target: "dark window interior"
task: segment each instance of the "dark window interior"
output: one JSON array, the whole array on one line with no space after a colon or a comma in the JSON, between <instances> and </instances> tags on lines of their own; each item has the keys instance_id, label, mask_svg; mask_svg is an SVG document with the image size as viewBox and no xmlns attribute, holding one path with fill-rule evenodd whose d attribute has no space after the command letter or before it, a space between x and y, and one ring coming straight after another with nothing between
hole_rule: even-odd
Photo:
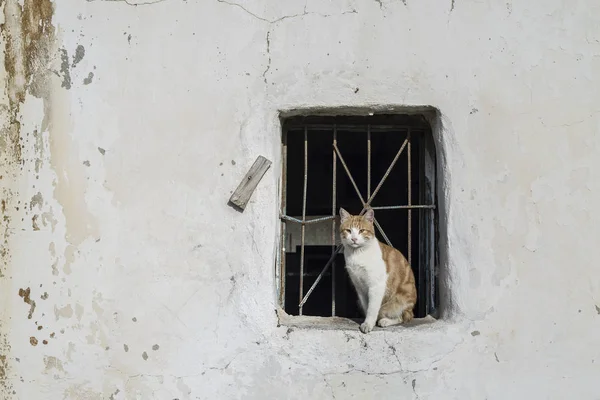
<instances>
[{"instance_id":1,"label":"dark window interior","mask_svg":"<svg viewBox=\"0 0 600 400\"><path fill-rule=\"evenodd\" d=\"M334 129L338 147L364 199L367 200L368 176L368 131L371 139L371 193L375 189L410 132L411 201L413 205L435 205L435 153L429 125L421 115L378 115L363 117L295 117L284 121L285 170L284 214L302 219L304 181L305 129L307 134L307 180L306 217L337 215L341 206L355 215L361 211L362 204L339 159L336 164L336 209L332 211L333 181L333 151ZM435 313L437 306L437 290L435 242L436 209L411 209L411 263L417 283L418 301L414 311L417 318ZM354 289L345 271L343 254L340 253L304 305L302 315L332 317L332 269L335 268L335 316L351 318L361 318ZM409 147L407 145L373 201L372 206L408 205L408 161ZM374 215L392 244L408 258L408 209L376 210ZM285 311L291 315L299 315L300 245L291 250L286 243L284 264L285 278L283 285ZM333 248L330 241L322 245L314 243L305 246L303 294L307 292L331 256ZM306 236L311 235L317 227L313 225L306 225ZM326 221L323 226L331 233L332 221ZM378 230L378 240L385 242ZM293 223L288 221L284 223L287 227Z\"/></svg>"}]
</instances>

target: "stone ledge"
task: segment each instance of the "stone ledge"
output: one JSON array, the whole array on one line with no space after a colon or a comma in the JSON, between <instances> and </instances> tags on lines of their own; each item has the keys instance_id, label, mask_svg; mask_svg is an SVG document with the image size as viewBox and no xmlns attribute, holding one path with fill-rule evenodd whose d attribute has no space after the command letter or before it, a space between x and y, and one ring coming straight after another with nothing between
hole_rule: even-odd
<instances>
[{"instance_id":1,"label":"stone ledge","mask_svg":"<svg viewBox=\"0 0 600 400\"><path fill-rule=\"evenodd\" d=\"M302 329L330 330L351 331L357 331L362 319L353 319L338 317L299 316L293 316L286 313L282 310L278 308L277 313L279 321L279 325L288 327L292 327ZM415 319L408 323L385 328L374 327L373 332L382 331L390 332L391 331L401 331L412 328L430 328L435 323L442 322L432 317L428 317Z\"/></svg>"}]
</instances>

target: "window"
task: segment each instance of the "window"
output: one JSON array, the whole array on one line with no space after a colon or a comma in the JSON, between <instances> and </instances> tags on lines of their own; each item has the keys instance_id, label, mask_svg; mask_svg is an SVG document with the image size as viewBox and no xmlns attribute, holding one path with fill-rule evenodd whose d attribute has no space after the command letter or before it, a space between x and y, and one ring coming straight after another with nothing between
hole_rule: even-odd
<instances>
[{"instance_id":1,"label":"window","mask_svg":"<svg viewBox=\"0 0 600 400\"><path fill-rule=\"evenodd\" d=\"M438 306L437 261L436 243L437 229L435 151L430 125L423 115L375 115L338 117L309 116L293 117L283 120L282 154L281 245L278 273L280 306L290 315L331 316L362 319L354 289L345 271L343 253L339 238L339 207L343 208L356 215L368 204L375 210L377 238L401 251L410 262L416 278L418 301L415 307L415 317L435 316Z\"/></svg>"}]
</instances>

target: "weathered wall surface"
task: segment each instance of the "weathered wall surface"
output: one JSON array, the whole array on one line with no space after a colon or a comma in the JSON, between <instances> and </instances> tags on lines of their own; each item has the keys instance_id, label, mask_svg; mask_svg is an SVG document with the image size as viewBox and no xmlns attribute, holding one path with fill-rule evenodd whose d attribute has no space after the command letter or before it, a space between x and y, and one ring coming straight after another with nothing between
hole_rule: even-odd
<instances>
[{"instance_id":1,"label":"weathered wall surface","mask_svg":"<svg viewBox=\"0 0 600 400\"><path fill-rule=\"evenodd\" d=\"M600 395L600 270L596 264L600 234L600 106L600 4L596 1L385 1L356 0L287 2L264 0L229 2L222 0L94 1L2 0L3 80L1 139L0 399L175 399L242 398L597 399ZM445 223L445 285L448 289L445 319L418 327L374 332L290 329L277 326L274 275L277 234L279 135L278 111L302 107L375 106L431 105L441 109L443 127L439 139ZM230 194L259 153L274 161L243 215L225 205Z\"/></svg>"}]
</instances>

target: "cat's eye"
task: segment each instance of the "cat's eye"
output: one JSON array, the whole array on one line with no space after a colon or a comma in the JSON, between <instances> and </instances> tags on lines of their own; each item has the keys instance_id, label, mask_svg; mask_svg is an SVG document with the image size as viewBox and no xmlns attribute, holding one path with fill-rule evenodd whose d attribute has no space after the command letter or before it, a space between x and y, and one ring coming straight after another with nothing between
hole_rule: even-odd
<instances>
[{"instance_id":1,"label":"cat's eye","mask_svg":"<svg viewBox=\"0 0 600 400\"><path fill-rule=\"evenodd\" d=\"M367 232L366 229L361 229L359 232L362 234L366 233Z\"/></svg>"},{"instance_id":2,"label":"cat's eye","mask_svg":"<svg viewBox=\"0 0 600 400\"><path fill-rule=\"evenodd\" d=\"M348 229L344 229L343 232L349 234L352 232Z\"/></svg>"}]
</instances>

